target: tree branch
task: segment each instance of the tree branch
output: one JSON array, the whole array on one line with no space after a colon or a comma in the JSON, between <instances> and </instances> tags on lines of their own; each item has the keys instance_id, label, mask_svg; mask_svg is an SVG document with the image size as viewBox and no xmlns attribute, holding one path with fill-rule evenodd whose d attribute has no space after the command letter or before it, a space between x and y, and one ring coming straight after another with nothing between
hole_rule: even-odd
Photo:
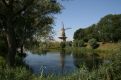
<instances>
[{"instance_id":1,"label":"tree branch","mask_svg":"<svg viewBox=\"0 0 121 80\"><path fill-rule=\"evenodd\" d=\"M8 5L5 0L2 0L2 1L7 8L8 6Z\"/></svg>"},{"instance_id":2,"label":"tree branch","mask_svg":"<svg viewBox=\"0 0 121 80\"><path fill-rule=\"evenodd\" d=\"M14 0L10 0L9 3L9 5L13 5Z\"/></svg>"},{"instance_id":3,"label":"tree branch","mask_svg":"<svg viewBox=\"0 0 121 80\"><path fill-rule=\"evenodd\" d=\"M24 5L24 7L14 14L17 15L21 13L21 12L26 10L34 1L35 0L32 0L30 1Z\"/></svg>"},{"instance_id":4,"label":"tree branch","mask_svg":"<svg viewBox=\"0 0 121 80\"><path fill-rule=\"evenodd\" d=\"M13 4L14 0L9 0L9 7L13 12Z\"/></svg>"},{"instance_id":5,"label":"tree branch","mask_svg":"<svg viewBox=\"0 0 121 80\"><path fill-rule=\"evenodd\" d=\"M0 13L0 17L4 17L6 16Z\"/></svg>"},{"instance_id":6,"label":"tree branch","mask_svg":"<svg viewBox=\"0 0 121 80\"><path fill-rule=\"evenodd\" d=\"M15 13L15 15L16 15L20 14L23 10L24 12L28 7L26 4L22 9Z\"/></svg>"}]
</instances>

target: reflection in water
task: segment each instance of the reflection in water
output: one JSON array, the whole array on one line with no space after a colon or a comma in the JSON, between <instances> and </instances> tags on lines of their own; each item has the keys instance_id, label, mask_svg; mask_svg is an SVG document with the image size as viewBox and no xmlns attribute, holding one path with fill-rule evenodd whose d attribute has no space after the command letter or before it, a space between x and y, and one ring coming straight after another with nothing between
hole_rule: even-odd
<instances>
[{"instance_id":1,"label":"reflection in water","mask_svg":"<svg viewBox=\"0 0 121 80\"><path fill-rule=\"evenodd\" d=\"M73 63L73 56L71 56L71 52L69 50L68 53L65 49L61 49L60 52L60 60L61 72L62 74L67 73L65 71L67 70L68 73L68 71L67 67L71 68L70 67L76 68ZM69 71L70 71L70 70L69 69ZM72 71L73 71L73 70L72 69Z\"/></svg>"},{"instance_id":2,"label":"reflection in water","mask_svg":"<svg viewBox=\"0 0 121 80\"><path fill-rule=\"evenodd\" d=\"M60 52L60 60L61 68L62 70L61 69L62 74L63 74L65 63L65 49L62 49Z\"/></svg>"},{"instance_id":3,"label":"reflection in water","mask_svg":"<svg viewBox=\"0 0 121 80\"><path fill-rule=\"evenodd\" d=\"M100 57L97 53L92 53L90 56L90 57L87 64L89 68L89 69L93 69L94 67L94 69L99 67L102 63L102 59ZM91 66L91 64L92 64L92 65Z\"/></svg>"},{"instance_id":4,"label":"reflection in water","mask_svg":"<svg viewBox=\"0 0 121 80\"><path fill-rule=\"evenodd\" d=\"M86 55L83 53L74 53L73 55L74 61L74 65L78 68L82 67L81 66L81 65L85 65L89 70L95 69L99 67L99 65L101 65L103 61L102 60L98 54L96 53L91 53L87 55Z\"/></svg>"},{"instance_id":5,"label":"reflection in water","mask_svg":"<svg viewBox=\"0 0 121 80\"><path fill-rule=\"evenodd\" d=\"M40 51L33 51L31 52L27 51L30 53L41 55L46 55L48 52L48 50L43 49Z\"/></svg>"},{"instance_id":6,"label":"reflection in water","mask_svg":"<svg viewBox=\"0 0 121 80\"><path fill-rule=\"evenodd\" d=\"M85 55L81 53L73 53L74 63L74 65L78 68L80 68L81 65L84 64Z\"/></svg>"},{"instance_id":7,"label":"reflection in water","mask_svg":"<svg viewBox=\"0 0 121 80\"><path fill-rule=\"evenodd\" d=\"M81 67L81 65L85 64L83 65L87 65L85 66L90 70L92 70L94 68L98 68L101 63L102 63L102 59L100 58L98 54L94 53L86 54L78 52L72 54L70 53L67 54L65 50L61 50L60 52L48 52L43 55L44 54L39 55L37 54L33 54L29 52L25 58L24 57L24 62L32 69L33 73L37 74L41 73L42 69L43 66L44 68L44 72L42 72L46 75L47 73L47 75L53 73L51 74L57 75L61 75L59 74L64 75L70 73L71 73L76 70L76 69Z\"/></svg>"},{"instance_id":8,"label":"reflection in water","mask_svg":"<svg viewBox=\"0 0 121 80\"><path fill-rule=\"evenodd\" d=\"M66 73L70 73L74 71L76 67L74 66L73 61L73 57L70 55L66 54L64 50L60 51L62 52L47 52L47 54L45 55L41 55L29 53L25 59L24 60L27 65L32 69L33 73L37 74L40 73L41 73L42 69L43 66L44 68L44 72L42 72L46 75L47 73L47 75L53 73L51 74L58 75L63 75L61 74L65 75Z\"/></svg>"}]
</instances>

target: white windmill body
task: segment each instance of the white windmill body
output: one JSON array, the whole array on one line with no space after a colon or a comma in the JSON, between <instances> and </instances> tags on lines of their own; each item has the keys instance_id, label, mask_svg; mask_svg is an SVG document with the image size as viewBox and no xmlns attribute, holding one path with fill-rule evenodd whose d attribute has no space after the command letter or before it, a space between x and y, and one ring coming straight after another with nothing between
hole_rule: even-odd
<instances>
[{"instance_id":1,"label":"white windmill body","mask_svg":"<svg viewBox=\"0 0 121 80\"><path fill-rule=\"evenodd\" d=\"M64 28L64 24L62 22L62 27L60 31L60 37L57 38L61 39L64 43L65 42L67 38L66 35L65 31L69 29L72 29L70 28Z\"/></svg>"}]
</instances>

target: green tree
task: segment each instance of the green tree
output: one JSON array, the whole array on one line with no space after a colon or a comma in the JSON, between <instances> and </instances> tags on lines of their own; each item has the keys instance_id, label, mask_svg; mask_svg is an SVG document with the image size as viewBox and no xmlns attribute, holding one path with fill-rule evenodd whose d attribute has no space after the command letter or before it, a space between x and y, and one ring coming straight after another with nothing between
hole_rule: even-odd
<instances>
[{"instance_id":1,"label":"green tree","mask_svg":"<svg viewBox=\"0 0 121 80\"><path fill-rule=\"evenodd\" d=\"M79 47L84 47L84 42L85 44L84 40L80 40L78 41Z\"/></svg>"},{"instance_id":2,"label":"green tree","mask_svg":"<svg viewBox=\"0 0 121 80\"><path fill-rule=\"evenodd\" d=\"M84 31L85 30L81 28L79 29L78 30L74 32L74 36L72 37L75 39L79 39L77 40L82 39L85 37Z\"/></svg>"},{"instance_id":3,"label":"green tree","mask_svg":"<svg viewBox=\"0 0 121 80\"><path fill-rule=\"evenodd\" d=\"M8 46L8 51L7 60L9 65L12 66L13 66L15 62L15 58L17 46L17 41L21 43L22 44L24 44L24 41L29 40L33 40L34 36L35 35L44 31L42 29L46 26L50 27L49 26L53 23L53 14L58 13L60 10L61 9L59 3L55 2L53 4L53 1L49 0L0 0L0 30L5 33L5 36L7 40Z\"/></svg>"},{"instance_id":4,"label":"green tree","mask_svg":"<svg viewBox=\"0 0 121 80\"><path fill-rule=\"evenodd\" d=\"M97 40L93 38L88 41L88 42L90 46L94 49L98 47Z\"/></svg>"},{"instance_id":5,"label":"green tree","mask_svg":"<svg viewBox=\"0 0 121 80\"><path fill-rule=\"evenodd\" d=\"M79 47L79 42L78 44L79 40L74 40L73 43L74 48L75 47Z\"/></svg>"},{"instance_id":6,"label":"green tree","mask_svg":"<svg viewBox=\"0 0 121 80\"><path fill-rule=\"evenodd\" d=\"M104 40L102 41L106 41L110 42L108 41L116 42L121 39L121 14L114 15L110 14L108 15L107 15L102 18L101 19L98 23L98 27L100 32L101 38Z\"/></svg>"},{"instance_id":7,"label":"green tree","mask_svg":"<svg viewBox=\"0 0 121 80\"><path fill-rule=\"evenodd\" d=\"M84 29L79 29L75 31L74 35L74 39L79 39L77 40L83 39L84 41L88 41L89 39L94 38L98 41L107 42L111 42L109 41L114 42L116 42L121 39L121 14L116 14L112 15L114 14L110 14L108 15L107 15L100 19L100 21L96 24L94 24Z\"/></svg>"},{"instance_id":8,"label":"green tree","mask_svg":"<svg viewBox=\"0 0 121 80\"><path fill-rule=\"evenodd\" d=\"M74 37L72 38L80 40L83 39L86 43L89 39L94 38L96 38L98 41L98 36L97 25L95 24L92 25L86 28L82 29L81 28L75 31L74 33Z\"/></svg>"}]
</instances>

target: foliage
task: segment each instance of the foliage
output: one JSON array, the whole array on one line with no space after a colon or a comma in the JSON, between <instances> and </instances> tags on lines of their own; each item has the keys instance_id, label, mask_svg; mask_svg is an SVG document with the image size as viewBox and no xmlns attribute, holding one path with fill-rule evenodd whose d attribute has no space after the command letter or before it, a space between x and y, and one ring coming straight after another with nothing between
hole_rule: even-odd
<instances>
[{"instance_id":1,"label":"foliage","mask_svg":"<svg viewBox=\"0 0 121 80\"><path fill-rule=\"evenodd\" d=\"M115 42L121 39L121 35L120 37L121 31L121 14L117 15L114 15L110 14L105 16L99 21L98 25L100 33L101 38L106 41L111 41Z\"/></svg>"},{"instance_id":2,"label":"foliage","mask_svg":"<svg viewBox=\"0 0 121 80\"><path fill-rule=\"evenodd\" d=\"M60 7L59 3L53 3L49 0L44 1L42 0L38 0L36 1L32 3L31 2L31 7L29 7L23 15L24 16L21 16L17 19L19 19L23 22L21 22L23 24L19 25L18 24L20 24L20 21L17 23L15 24L18 25L19 28L16 29L16 31L18 35L17 34L17 39L20 45L22 44L26 45L26 43L28 43L27 45L31 43L32 47L35 43L37 45L38 43L36 42L47 39L48 37L49 39L53 36L51 36L53 33L52 29L53 29L52 25L54 22L53 18L54 20L54 18L52 14L55 14L59 12L61 8ZM21 27L22 26L24 27Z\"/></svg>"},{"instance_id":3,"label":"foliage","mask_svg":"<svg viewBox=\"0 0 121 80\"><path fill-rule=\"evenodd\" d=\"M85 45L85 44L84 40L74 40L73 42L73 46L76 47L84 47Z\"/></svg>"},{"instance_id":4,"label":"foliage","mask_svg":"<svg viewBox=\"0 0 121 80\"><path fill-rule=\"evenodd\" d=\"M62 49L66 47L66 42L61 42L60 45L61 50Z\"/></svg>"},{"instance_id":5,"label":"foliage","mask_svg":"<svg viewBox=\"0 0 121 80\"><path fill-rule=\"evenodd\" d=\"M96 38L98 34L97 34L96 30L95 30L97 26L94 24L84 29L81 29L81 28L74 32L74 39L83 40L86 42L90 39L92 38Z\"/></svg>"},{"instance_id":6,"label":"foliage","mask_svg":"<svg viewBox=\"0 0 121 80\"><path fill-rule=\"evenodd\" d=\"M79 47L78 42L78 40L74 40L73 43L74 48L75 47Z\"/></svg>"},{"instance_id":7,"label":"foliage","mask_svg":"<svg viewBox=\"0 0 121 80\"><path fill-rule=\"evenodd\" d=\"M84 38L85 34L84 36L84 29L80 29L82 28L78 29L78 30L74 32L74 37L72 38L76 39L80 39Z\"/></svg>"},{"instance_id":8,"label":"foliage","mask_svg":"<svg viewBox=\"0 0 121 80\"><path fill-rule=\"evenodd\" d=\"M80 69L69 75L59 76L55 75L51 75L45 76L42 74L36 76L30 73L26 68L22 67L11 68L3 66L5 67L2 67L0 63L0 79L3 80L29 80L27 79L32 80L120 80L121 78L120 73L121 75L121 62L120 64L121 60L121 50L120 50L118 51L113 54L112 55L108 60L109 61L107 61L102 64L100 64L98 68L92 68L91 72L90 70L89 70L87 65L83 64L84 65L80 65ZM75 54L75 56L82 55L82 58L89 57L89 56L86 56L88 55L77 53L79 54ZM93 57L95 56L90 56L92 57ZM94 60L96 59L95 57ZM90 53L88 54L90 55ZM94 53L93 55L95 55ZM79 57L78 59L80 59ZM90 59L89 60L90 62Z\"/></svg>"},{"instance_id":9,"label":"foliage","mask_svg":"<svg viewBox=\"0 0 121 80\"><path fill-rule=\"evenodd\" d=\"M100 19L100 21L96 24L94 24L84 29L81 29L81 28L75 31L74 35L74 39L78 39L79 40L83 39L84 41L88 41L89 39L94 38L98 40L96 41L109 42L116 42L120 40L121 40L121 34L120 36L121 32L121 14L116 14L112 15L114 14L111 14L107 15Z\"/></svg>"},{"instance_id":10,"label":"foliage","mask_svg":"<svg viewBox=\"0 0 121 80\"><path fill-rule=\"evenodd\" d=\"M33 43L32 46L34 46L34 44L41 40L42 37L46 37L50 36L53 32L52 29L52 25L54 22L54 16L53 14L59 13L61 9L61 7L59 3L55 1L47 0L1 0L0 3L0 30L7 40L8 45L8 57L7 55L8 60L8 64L12 66L13 65L14 65L17 48L21 48L21 54L23 51L23 46L25 45L29 45L25 43L28 43L30 44Z\"/></svg>"},{"instance_id":11,"label":"foliage","mask_svg":"<svg viewBox=\"0 0 121 80\"><path fill-rule=\"evenodd\" d=\"M71 47L72 47L72 41L66 41L66 46Z\"/></svg>"},{"instance_id":12,"label":"foliage","mask_svg":"<svg viewBox=\"0 0 121 80\"><path fill-rule=\"evenodd\" d=\"M1 55L0 58L0 66L4 66L5 65L5 61L3 57Z\"/></svg>"},{"instance_id":13,"label":"foliage","mask_svg":"<svg viewBox=\"0 0 121 80\"><path fill-rule=\"evenodd\" d=\"M50 76L50 78L43 79L46 80L120 80L121 78L120 73L121 75L121 69L120 71L121 67L121 62L120 64L121 58L121 51L119 51L119 52L114 54L114 56L113 54L111 58L110 56L109 63L104 63L101 65L100 65L98 69L95 68L91 71L89 71L87 67L84 65L81 66L80 70L77 71L72 74L64 76Z\"/></svg>"},{"instance_id":14,"label":"foliage","mask_svg":"<svg viewBox=\"0 0 121 80\"><path fill-rule=\"evenodd\" d=\"M26 68L22 67L18 67L14 68L4 67L4 68L0 66L0 79L3 80L31 80L32 79L32 75L31 74Z\"/></svg>"},{"instance_id":15,"label":"foliage","mask_svg":"<svg viewBox=\"0 0 121 80\"><path fill-rule=\"evenodd\" d=\"M85 43L83 40L79 40L79 47L84 47Z\"/></svg>"},{"instance_id":16,"label":"foliage","mask_svg":"<svg viewBox=\"0 0 121 80\"><path fill-rule=\"evenodd\" d=\"M93 38L94 39L91 39L88 41L90 46L93 48L93 49L98 47L97 40Z\"/></svg>"}]
</instances>

